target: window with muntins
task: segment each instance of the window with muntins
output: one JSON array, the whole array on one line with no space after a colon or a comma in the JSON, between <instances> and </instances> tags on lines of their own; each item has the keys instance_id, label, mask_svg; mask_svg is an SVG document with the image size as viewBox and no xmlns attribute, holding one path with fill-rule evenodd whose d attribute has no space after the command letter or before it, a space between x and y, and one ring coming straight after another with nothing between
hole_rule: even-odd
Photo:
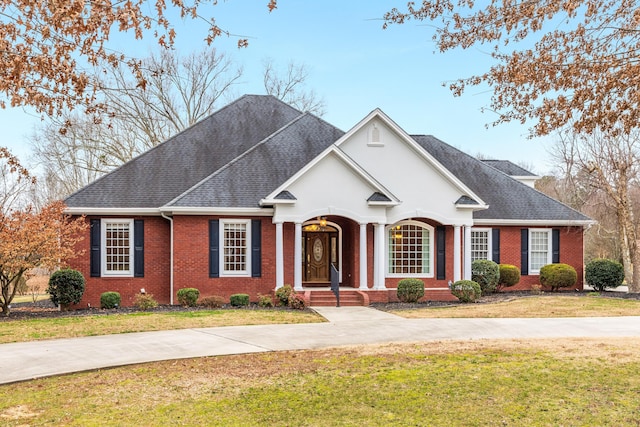
<instances>
[{"instance_id":1,"label":"window with muntins","mask_svg":"<svg viewBox=\"0 0 640 427\"><path fill-rule=\"evenodd\" d=\"M108 220L103 220L102 226L103 254L102 259L104 275L121 276L133 276L133 220Z\"/></svg>"},{"instance_id":2,"label":"window with muntins","mask_svg":"<svg viewBox=\"0 0 640 427\"><path fill-rule=\"evenodd\" d=\"M228 275L245 275L249 273L249 262L250 234L248 228L250 221L230 222L221 221L222 231L221 236L223 249L222 254L222 266L223 274Z\"/></svg>"},{"instance_id":3,"label":"window with muntins","mask_svg":"<svg viewBox=\"0 0 640 427\"><path fill-rule=\"evenodd\" d=\"M388 271L389 275L402 276L418 276L429 277L433 275L433 228L424 224L414 221L397 223L388 229Z\"/></svg>"},{"instance_id":4,"label":"window with muntins","mask_svg":"<svg viewBox=\"0 0 640 427\"><path fill-rule=\"evenodd\" d=\"M491 242L490 229L482 230L472 229L471 234L471 261L480 260L484 260L491 259Z\"/></svg>"},{"instance_id":5,"label":"window with muntins","mask_svg":"<svg viewBox=\"0 0 640 427\"><path fill-rule=\"evenodd\" d=\"M551 263L551 230L539 230L529 229L529 273L538 273L543 266Z\"/></svg>"}]
</instances>

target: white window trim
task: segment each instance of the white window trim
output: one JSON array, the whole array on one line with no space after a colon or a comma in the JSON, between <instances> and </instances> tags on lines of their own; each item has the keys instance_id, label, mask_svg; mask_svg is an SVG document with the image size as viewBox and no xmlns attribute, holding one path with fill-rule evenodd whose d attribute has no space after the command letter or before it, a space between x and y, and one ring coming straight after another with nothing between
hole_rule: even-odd
<instances>
[{"instance_id":1,"label":"white window trim","mask_svg":"<svg viewBox=\"0 0 640 427\"><path fill-rule=\"evenodd\" d=\"M428 224L423 222L412 220L404 220L385 227L385 275L389 278L431 278L435 277L435 263L434 259L436 256L435 251L435 228ZM391 273L389 263L389 229L399 225L415 225L429 230L429 250L430 254L429 261L429 273L419 273L421 274L413 273Z\"/></svg>"},{"instance_id":2,"label":"white window trim","mask_svg":"<svg viewBox=\"0 0 640 427\"><path fill-rule=\"evenodd\" d=\"M101 277L134 277L134 219L107 218L102 218L101 221ZM129 270L127 271L120 270L116 271L107 270L106 236L107 230L106 223L115 224L129 224Z\"/></svg>"},{"instance_id":3,"label":"white window trim","mask_svg":"<svg viewBox=\"0 0 640 427\"><path fill-rule=\"evenodd\" d=\"M219 257L220 277L251 277L251 257L252 253L251 236L251 219L220 219L219 224ZM246 224L246 253L245 270L233 270L231 271L225 270L225 265L224 252L225 248L224 243L224 228L225 224Z\"/></svg>"},{"instance_id":4,"label":"white window trim","mask_svg":"<svg viewBox=\"0 0 640 427\"><path fill-rule=\"evenodd\" d=\"M547 262L542 266L552 263L552 237L553 233L551 228L529 228L528 245L528 259L529 275L540 275L540 269L532 269L532 252L531 248L532 242L532 232L547 232Z\"/></svg>"},{"instance_id":5,"label":"white window trim","mask_svg":"<svg viewBox=\"0 0 640 427\"><path fill-rule=\"evenodd\" d=\"M487 260L493 260L493 253L492 242L493 238L492 233L492 228L478 228L472 227L470 232L487 232ZM471 248L471 252L473 252L473 235L470 242Z\"/></svg>"}]
</instances>

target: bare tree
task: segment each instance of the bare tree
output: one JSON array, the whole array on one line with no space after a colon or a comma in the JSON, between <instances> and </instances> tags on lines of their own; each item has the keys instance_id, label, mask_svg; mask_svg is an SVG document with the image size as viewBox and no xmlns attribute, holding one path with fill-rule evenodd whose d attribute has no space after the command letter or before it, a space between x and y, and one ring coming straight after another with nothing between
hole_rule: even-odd
<instances>
[{"instance_id":1,"label":"bare tree","mask_svg":"<svg viewBox=\"0 0 640 427\"><path fill-rule=\"evenodd\" d=\"M284 71L279 71L275 68L271 59L264 60L264 67L263 82L266 93L276 97L304 112L309 112L322 117L325 113L325 103L323 99L319 98L314 91L305 89L305 84L309 76L308 68L303 64L289 63Z\"/></svg>"},{"instance_id":2,"label":"bare tree","mask_svg":"<svg viewBox=\"0 0 640 427\"><path fill-rule=\"evenodd\" d=\"M48 199L62 198L156 145L212 113L218 100L226 94L242 75L242 70L233 66L232 62L223 54L218 54L213 48L181 58L172 51L164 51L143 61L142 71L146 82L145 88L138 85L138 80L130 77L127 69L120 67L105 69L105 75L101 77L100 92L110 109L109 122L96 124L91 116L80 113L65 113L61 118L48 120L31 138L35 158L43 167Z\"/></svg>"},{"instance_id":3,"label":"bare tree","mask_svg":"<svg viewBox=\"0 0 640 427\"><path fill-rule=\"evenodd\" d=\"M640 169L640 131L634 131L627 133L620 132L614 136L610 133L595 131L591 133L577 134L570 129L558 133L558 141L556 147L556 158L562 166L565 176L591 189L593 193L588 190L582 192L589 197L584 197L583 211L588 208L602 216L604 227L608 224L615 226L619 250L630 292L640 292L640 255L638 245L638 222L635 216L635 210L638 204L638 181ZM606 219L616 218L612 223Z\"/></svg>"}]
</instances>

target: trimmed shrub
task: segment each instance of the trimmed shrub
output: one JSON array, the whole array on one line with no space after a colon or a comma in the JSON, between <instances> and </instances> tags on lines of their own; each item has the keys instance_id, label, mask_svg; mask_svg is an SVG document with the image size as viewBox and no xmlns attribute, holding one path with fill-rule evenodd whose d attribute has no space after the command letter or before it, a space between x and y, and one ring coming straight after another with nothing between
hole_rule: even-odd
<instances>
[{"instance_id":1,"label":"trimmed shrub","mask_svg":"<svg viewBox=\"0 0 640 427\"><path fill-rule=\"evenodd\" d=\"M498 291L504 288L513 286L517 284L520 280L521 275L520 270L517 266L509 264L499 264L499 278L497 288Z\"/></svg>"},{"instance_id":2,"label":"trimmed shrub","mask_svg":"<svg viewBox=\"0 0 640 427\"><path fill-rule=\"evenodd\" d=\"M605 291L606 288L615 288L621 285L624 279L624 268L619 262L608 259L594 259L587 264L585 268L585 279L588 285L592 287L599 292Z\"/></svg>"},{"instance_id":3,"label":"trimmed shrub","mask_svg":"<svg viewBox=\"0 0 640 427\"><path fill-rule=\"evenodd\" d=\"M291 296L293 293L293 288L289 285L284 285L276 290L275 294L278 305L287 306L289 305L289 300Z\"/></svg>"},{"instance_id":4,"label":"trimmed shrub","mask_svg":"<svg viewBox=\"0 0 640 427\"><path fill-rule=\"evenodd\" d=\"M403 279L398 282L397 291L397 296L400 301L408 303L413 303L417 302L420 298L424 297L425 292L425 288L423 280L418 279L406 278L408 279Z\"/></svg>"},{"instance_id":5,"label":"trimmed shrub","mask_svg":"<svg viewBox=\"0 0 640 427\"><path fill-rule=\"evenodd\" d=\"M248 306L249 304L249 295L247 294L234 294L230 296L230 304L233 306L237 307L244 306Z\"/></svg>"},{"instance_id":6,"label":"trimmed shrub","mask_svg":"<svg viewBox=\"0 0 640 427\"><path fill-rule=\"evenodd\" d=\"M101 309L113 309L119 307L121 304L121 297L120 293L116 292L103 292L100 297L100 305Z\"/></svg>"},{"instance_id":7,"label":"trimmed shrub","mask_svg":"<svg viewBox=\"0 0 640 427\"><path fill-rule=\"evenodd\" d=\"M199 304L202 306L209 308L219 308L223 307L225 303L225 299L224 298L220 296L214 295L215 296L210 296L200 299Z\"/></svg>"},{"instance_id":8,"label":"trimmed shrub","mask_svg":"<svg viewBox=\"0 0 640 427\"><path fill-rule=\"evenodd\" d=\"M479 284L473 281L465 280L461 280L456 282L451 285L451 293L455 296L462 302L474 302L481 296L482 292Z\"/></svg>"},{"instance_id":9,"label":"trimmed shrub","mask_svg":"<svg viewBox=\"0 0 640 427\"><path fill-rule=\"evenodd\" d=\"M63 269L55 272L51 275L48 284L47 292L50 296L51 300L55 305L59 305L64 308L66 306L79 303L85 290L85 279L79 271L70 269Z\"/></svg>"},{"instance_id":10,"label":"trimmed shrub","mask_svg":"<svg viewBox=\"0 0 640 427\"><path fill-rule=\"evenodd\" d=\"M261 307L266 307L264 308L272 307L274 306L272 298L270 295L266 295L258 294L258 306Z\"/></svg>"},{"instance_id":11,"label":"trimmed shrub","mask_svg":"<svg viewBox=\"0 0 640 427\"><path fill-rule=\"evenodd\" d=\"M154 308L158 306L157 302L151 294L136 294L134 301L134 306L141 310L148 310Z\"/></svg>"},{"instance_id":12,"label":"trimmed shrub","mask_svg":"<svg viewBox=\"0 0 640 427\"><path fill-rule=\"evenodd\" d=\"M182 305L188 307L196 307L197 303L200 293L198 289L194 288L183 288L177 291L177 296L178 302Z\"/></svg>"},{"instance_id":13,"label":"trimmed shrub","mask_svg":"<svg viewBox=\"0 0 640 427\"><path fill-rule=\"evenodd\" d=\"M485 295L495 292L497 288L500 275L498 264L490 260L475 260L472 264L472 274L471 279L479 285L483 294Z\"/></svg>"},{"instance_id":14,"label":"trimmed shrub","mask_svg":"<svg viewBox=\"0 0 640 427\"><path fill-rule=\"evenodd\" d=\"M557 263L555 264L547 264L540 269L540 283L546 287L550 287L552 291L556 291L561 288L574 286L577 281L577 274L575 269L569 265L562 263Z\"/></svg>"},{"instance_id":15,"label":"trimmed shrub","mask_svg":"<svg viewBox=\"0 0 640 427\"><path fill-rule=\"evenodd\" d=\"M302 295L298 294L292 294L290 298L289 297L288 305L293 309L295 309L304 310L306 306L306 302Z\"/></svg>"}]
</instances>

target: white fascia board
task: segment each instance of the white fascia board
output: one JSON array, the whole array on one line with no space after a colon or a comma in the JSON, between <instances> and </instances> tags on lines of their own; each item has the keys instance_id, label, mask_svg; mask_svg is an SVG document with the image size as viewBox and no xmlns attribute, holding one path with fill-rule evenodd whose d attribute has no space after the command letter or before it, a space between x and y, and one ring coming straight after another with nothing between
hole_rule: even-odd
<instances>
[{"instance_id":1,"label":"white fascia board","mask_svg":"<svg viewBox=\"0 0 640 427\"><path fill-rule=\"evenodd\" d=\"M297 201L298 200L284 199L261 199L259 203L260 206L281 205L294 205Z\"/></svg>"},{"instance_id":2,"label":"white fascia board","mask_svg":"<svg viewBox=\"0 0 640 427\"><path fill-rule=\"evenodd\" d=\"M442 175L447 179L464 194L473 199L479 202L480 205L487 205L484 201L461 181L424 149L408 134L380 109L376 108L338 140L333 144L339 147L355 133L376 117L382 121L400 136L401 139L428 162Z\"/></svg>"},{"instance_id":3,"label":"white fascia board","mask_svg":"<svg viewBox=\"0 0 640 427\"><path fill-rule=\"evenodd\" d=\"M113 215L126 216L138 215L145 216L161 216L161 211L157 208L106 208L84 207L67 207L64 211L65 214L70 215L94 215L115 216Z\"/></svg>"},{"instance_id":4,"label":"white fascia board","mask_svg":"<svg viewBox=\"0 0 640 427\"><path fill-rule=\"evenodd\" d=\"M397 201L388 201L390 202L382 201L369 201L367 202L369 206L386 206L391 207L400 205L403 202Z\"/></svg>"},{"instance_id":5,"label":"white fascia board","mask_svg":"<svg viewBox=\"0 0 640 427\"><path fill-rule=\"evenodd\" d=\"M462 210L470 210L474 211L479 210L484 210L488 209L491 205L483 204L470 205L460 204L462 205L455 204L456 208Z\"/></svg>"},{"instance_id":6,"label":"white fascia board","mask_svg":"<svg viewBox=\"0 0 640 427\"><path fill-rule=\"evenodd\" d=\"M597 223L597 221L591 220L515 220L497 219L493 220L489 219L477 219L473 221L473 225L483 225L490 226L488 225L503 226L534 226L539 227L562 226L591 226Z\"/></svg>"},{"instance_id":7,"label":"white fascia board","mask_svg":"<svg viewBox=\"0 0 640 427\"><path fill-rule=\"evenodd\" d=\"M159 209L161 212L167 215L239 215L262 216L272 216L274 211L270 208L239 208L233 207L229 208L217 207L186 207L166 206Z\"/></svg>"},{"instance_id":8,"label":"white fascia board","mask_svg":"<svg viewBox=\"0 0 640 427\"><path fill-rule=\"evenodd\" d=\"M399 199L395 196L361 167L334 144L332 144L326 149L307 164L275 190L262 200L266 202L271 203L278 194L288 188L310 170L314 166L331 153L333 153L377 191L385 195L395 202L400 203Z\"/></svg>"}]
</instances>

